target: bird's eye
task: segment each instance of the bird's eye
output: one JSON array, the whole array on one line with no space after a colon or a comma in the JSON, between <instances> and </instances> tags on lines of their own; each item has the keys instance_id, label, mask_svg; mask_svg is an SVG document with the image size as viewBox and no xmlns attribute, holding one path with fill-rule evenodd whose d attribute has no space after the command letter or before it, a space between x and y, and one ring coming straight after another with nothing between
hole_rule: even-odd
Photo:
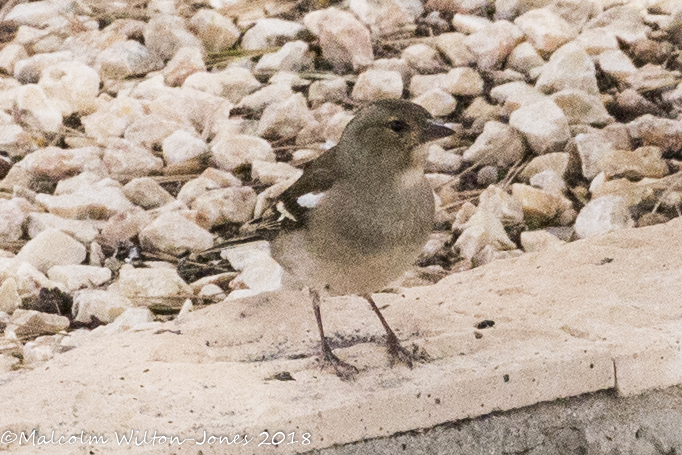
<instances>
[{"instance_id":1,"label":"bird's eye","mask_svg":"<svg viewBox=\"0 0 682 455\"><path fill-rule=\"evenodd\" d=\"M389 123L389 128L395 132L400 133L406 130L408 125L404 122L400 120L394 120Z\"/></svg>"}]
</instances>

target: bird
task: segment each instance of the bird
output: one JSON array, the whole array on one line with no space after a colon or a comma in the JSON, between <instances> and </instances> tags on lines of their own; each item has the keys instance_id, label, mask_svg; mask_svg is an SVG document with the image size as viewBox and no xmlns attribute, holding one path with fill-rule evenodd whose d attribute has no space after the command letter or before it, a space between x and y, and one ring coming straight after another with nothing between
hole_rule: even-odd
<instances>
[{"instance_id":1,"label":"bird","mask_svg":"<svg viewBox=\"0 0 682 455\"><path fill-rule=\"evenodd\" d=\"M386 343L391 365L400 362L412 367L414 361L426 360L427 354L415 348L411 351L403 347L372 298L372 293L380 291L403 274L416 260L433 229L435 206L433 192L424 174L425 154L421 144L452 135L452 130L434 120L425 108L405 100L379 100L361 108L345 128L338 143L320 156L304 165L302 175L274 201L270 209L244 226L242 232L270 241L272 257L295 279L301 288L308 287L318 328L324 365L330 366L340 379L351 380L358 374L357 368L339 359L333 352L325 335L320 308L321 295L358 295L367 300L386 332Z\"/></svg>"}]
</instances>

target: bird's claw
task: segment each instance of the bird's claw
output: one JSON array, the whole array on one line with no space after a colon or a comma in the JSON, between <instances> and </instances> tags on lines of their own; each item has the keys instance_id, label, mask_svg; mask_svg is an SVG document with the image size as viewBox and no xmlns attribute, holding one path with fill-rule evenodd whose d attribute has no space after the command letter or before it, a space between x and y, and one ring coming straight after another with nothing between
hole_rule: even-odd
<instances>
[{"instance_id":1,"label":"bird's claw","mask_svg":"<svg viewBox=\"0 0 682 455\"><path fill-rule=\"evenodd\" d=\"M324 354L323 358L324 366L332 368L337 376L344 381L350 381L355 380L357 375L359 371L356 367L348 363L343 361L331 352L329 352Z\"/></svg>"},{"instance_id":2,"label":"bird's claw","mask_svg":"<svg viewBox=\"0 0 682 455\"><path fill-rule=\"evenodd\" d=\"M414 363L419 362L421 363L430 361L430 355L422 348L413 343L410 347L412 349L407 349L401 345L396 337L389 337L387 343L388 353L390 357L391 367L398 363L404 364L410 368L412 368Z\"/></svg>"}]
</instances>

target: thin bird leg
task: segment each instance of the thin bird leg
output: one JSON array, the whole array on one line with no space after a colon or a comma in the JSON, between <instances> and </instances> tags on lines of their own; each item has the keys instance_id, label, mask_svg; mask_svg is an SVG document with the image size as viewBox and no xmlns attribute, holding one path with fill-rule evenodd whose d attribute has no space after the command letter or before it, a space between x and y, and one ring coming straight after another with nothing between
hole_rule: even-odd
<instances>
[{"instance_id":1,"label":"thin bird leg","mask_svg":"<svg viewBox=\"0 0 682 455\"><path fill-rule=\"evenodd\" d=\"M394 365L397 361L403 363L412 368L414 361L427 361L429 358L428 354L423 350L414 345L412 352L402 347L397 337L386 321L370 294L362 296L368 301L376 315L377 315L387 334L387 346L388 352L391 358L391 365Z\"/></svg>"},{"instance_id":2,"label":"thin bird leg","mask_svg":"<svg viewBox=\"0 0 682 455\"><path fill-rule=\"evenodd\" d=\"M324 362L333 368L337 376L343 380L354 380L359 370L354 366L347 363L339 359L332 351L324 334L324 332L320 308L320 297L318 292L311 288L309 291L312 298L313 307L319 331Z\"/></svg>"}]
</instances>

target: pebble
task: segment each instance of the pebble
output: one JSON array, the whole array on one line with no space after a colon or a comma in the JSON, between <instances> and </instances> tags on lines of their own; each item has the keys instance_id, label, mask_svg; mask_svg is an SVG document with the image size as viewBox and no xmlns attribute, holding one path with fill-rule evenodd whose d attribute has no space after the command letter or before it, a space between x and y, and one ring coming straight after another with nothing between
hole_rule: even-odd
<instances>
[{"instance_id":1,"label":"pebble","mask_svg":"<svg viewBox=\"0 0 682 455\"><path fill-rule=\"evenodd\" d=\"M16 256L17 260L28 262L44 274L52 267L56 265L79 264L83 262L86 256L86 249L82 244L67 234L55 229L48 228L29 241L24 245Z\"/></svg>"},{"instance_id":2,"label":"pebble","mask_svg":"<svg viewBox=\"0 0 682 455\"><path fill-rule=\"evenodd\" d=\"M541 154L561 151L571 136L568 121L562 111L553 100L545 100L536 103L520 107L511 114L509 124L524 136L530 148L537 154Z\"/></svg>"},{"instance_id":3,"label":"pebble","mask_svg":"<svg viewBox=\"0 0 682 455\"><path fill-rule=\"evenodd\" d=\"M195 32L197 36L202 42L207 51L216 53L227 50L235 44L239 38L241 34L238 28L231 20L212 9L203 8L196 12L189 22L189 27Z\"/></svg>"},{"instance_id":4,"label":"pebble","mask_svg":"<svg viewBox=\"0 0 682 455\"><path fill-rule=\"evenodd\" d=\"M374 59L371 36L369 31L352 13L332 7L325 9L311 12L306 15L303 20L304 25L314 34L318 37L323 56L334 68L337 72L342 73L349 69L357 71L368 67Z\"/></svg>"},{"instance_id":5,"label":"pebble","mask_svg":"<svg viewBox=\"0 0 682 455\"><path fill-rule=\"evenodd\" d=\"M175 211L162 214L140 232L139 236L141 246L146 250L163 252L175 256L179 256L187 252L200 252L213 247L213 235L185 217L180 213Z\"/></svg>"},{"instance_id":6,"label":"pebble","mask_svg":"<svg viewBox=\"0 0 682 455\"><path fill-rule=\"evenodd\" d=\"M383 99L397 99L402 96L403 88L403 84L401 74L395 71L375 70L368 70L360 74L352 92L353 99L360 102L368 102L377 101Z\"/></svg>"},{"instance_id":7,"label":"pebble","mask_svg":"<svg viewBox=\"0 0 682 455\"><path fill-rule=\"evenodd\" d=\"M246 50L255 50L271 48L282 44L296 37L305 28L300 24L295 22L272 18L258 20L255 25L251 28L243 35L241 43L242 47Z\"/></svg>"},{"instance_id":8,"label":"pebble","mask_svg":"<svg viewBox=\"0 0 682 455\"><path fill-rule=\"evenodd\" d=\"M518 26L524 33L529 41L537 51L543 54L550 54L563 45L577 37L578 33L578 29L556 14L549 9L542 8L529 11L521 15L514 20L514 24Z\"/></svg>"},{"instance_id":9,"label":"pebble","mask_svg":"<svg viewBox=\"0 0 682 455\"><path fill-rule=\"evenodd\" d=\"M555 51L550 58L548 64L541 66L541 73L536 83L536 88L542 92L549 94L566 89L576 89L581 90L593 95L598 95L599 91L597 82L595 65L590 57L584 49L573 43L568 43Z\"/></svg>"},{"instance_id":10,"label":"pebble","mask_svg":"<svg viewBox=\"0 0 682 455\"><path fill-rule=\"evenodd\" d=\"M446 116L454 112L457 106L457 100L447 92L440 88L435 88L424 93L411 101L422 106L434 117Z\"/></svg>"},{"instance_id":11,"label":"pebble","mask_svg":"<svg viewBox=\"0 0 682 455\"><path fill-rule=\"evenodd\" d=\"M70 292L85 288L91 288L100 286L109 281L112 276L111 270L107 268L88 265L73 264L67 265L57 265L53 266L46 272L49 279L63 284Z\"/></svg>"},{"instance_id":12,"label":"pebble","mask_svg":"<svg viewBox=\"0 0 682 455\"><path fill-rule=\"evenodd\" d=\"M635 223L630 214L627 203L622 197L613 195L606 195L592 200L580 211L575 222L575 227L576 235L580 238L586 238L604 234L615 230L634 227Z\"/></svg>"},{"instance_id":13,"label":"pebble","mask_svg":"<svg viewBox=\"0 0 682 455\"><path fill-rule=\"evenodd\" d=\"M513 128L506 124L496 121L490 121L485 124L483 131L477 138L473 145L464 152L463 157L465 161L479 165L495 165L501 167L507 167L511 165L522 158L525 153L526 149L522 136Z\"/></svg>"},{"instance_id":14,"label":"pebble","mask_svg":"<svg viewBox=\"0 0 682 455\"><path fill-rule=\"evenodd\" d=\"M521 233L520 240L523 250L527 252L537 252L559 247L567 243L554 235L544 230L537 230L535 231L526 231Z\"/></svg>"}]
</instances>

